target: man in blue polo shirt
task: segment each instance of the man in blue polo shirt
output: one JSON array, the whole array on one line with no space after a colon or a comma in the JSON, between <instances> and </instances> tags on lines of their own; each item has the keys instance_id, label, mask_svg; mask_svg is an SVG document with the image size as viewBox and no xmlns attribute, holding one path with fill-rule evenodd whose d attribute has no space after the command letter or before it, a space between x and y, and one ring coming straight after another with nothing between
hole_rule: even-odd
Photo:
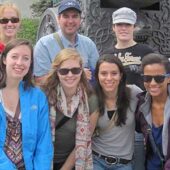
<instances>
[{"instance_id":1,"label":"man in blue polo shirt","mask_svg":"<svg viewBox=\"0 0 170 170\"><path fill-rule=\"evenodd\" d=\"M74 0L62 0L58 8L58 13L57 20L60 27L60 30L56 33L45 36L39 39L35 46L34 53L34 73L35 81L37 84L41 84L51 68L51 63L62 48L76 48L81 55L83 59L85 70L86 75L89 80L92 78L92 72L95 68L95 66L99 56L95 43L89 38L85 36L81 35L77 32L80 27L81 21L81 11L80 6L78 2ZM61 41L61 43L59 43L56 39L56 34L58 34L57 35Z\"/></svg>"}]
</instances>

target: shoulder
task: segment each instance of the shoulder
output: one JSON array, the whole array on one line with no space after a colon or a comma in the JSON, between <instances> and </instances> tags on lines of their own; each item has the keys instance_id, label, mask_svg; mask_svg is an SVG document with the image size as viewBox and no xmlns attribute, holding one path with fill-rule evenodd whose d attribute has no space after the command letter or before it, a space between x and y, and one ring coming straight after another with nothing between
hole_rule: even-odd
<instances>
[{"instance_id":1,"label":"shoulder","mask_svg":"<svg viewBox=\"0 0 170 170\"><path fill-rule=\"evenodd\" d=\"M44 92L38 87L34 86L31 86L26 89L24 89L24 82L21 82L20 85L20 91L21 95L23 95L26 99L27 97L32 99L35 100L33 99L38 99L42 101L45 100L46 100L46 96Z\"/></svg>"},{"instance_id":2,"label":"shoulder","mask_svg":"<svg viewBox=\"0 0 170 170\"><path fill-rule=\"evenodd\" d=\"M80 34L76 34L78 35L78 40L84 42L90 43L94 44L93 40L86 36Z\"/></svg>"},{"instance_id":3,"label":"shoulder","mask_svg":"<svg viewBox=\"0 0 170 170\"><path fill-rule=\"evenodd\" d=\"M40 38L37 42L35 46L35 47L39 45L39 44L48 45L49 45L50 42L50 44L54 42L52 41L55 41L53 33L48 35L47 35Z\"/></svg>"},{"instance_id":4,"label":"shoulder","mask_svg":"<svg viewBox=\"0 0 170 170\"><path fill-rule=\"evenodd\" d=\"M142 50L147 53L153 53L154 51L149 45L145 44L137 43L136 46L137 49Z\"/></svg>"},{"instance_id":5,"label":"shoulder","mask_svg":"<svg viewBox=\"0 0 170 170\"><path fill-rule=\"evenodd\" d=\"M88 100L90 113L92 113L96 110L98 109L98 100L96 95L94 94L90 94L92 95L88 96Z\"/></svg>"},{"instance_id":6,"label":"shoulder","mask_svg":"<svg viewBox=\"0 0 170 170\"><path fill-rule=\"evenodd\" d=\"M89 96L88 95L88 100L89 102L93 102L93 101L97 100L97 95L94 93L92 94Z\"/></svg>"},{"instance_id":7,"label":"shoulder","mask_svg":"<svg viewBox=\"0 0 170 170\"><path fill-rule=\"evenodd\" d=\"M127 85L127 86L130 90L130 94L131 98L137 97L138 94L142 92L142 89L137 86L134 84L132 85Z\"/></svg>"}]
</instances>

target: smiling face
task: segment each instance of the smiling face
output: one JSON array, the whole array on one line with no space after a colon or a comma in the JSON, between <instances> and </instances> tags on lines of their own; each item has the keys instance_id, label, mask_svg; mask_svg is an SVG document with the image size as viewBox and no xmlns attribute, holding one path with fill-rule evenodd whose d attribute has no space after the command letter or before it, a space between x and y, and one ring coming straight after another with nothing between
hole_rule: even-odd
<instances>
[{"instance_id":1,"label":"smiling face","mask_svg":"<svg viewBox=\"0 0 170 170\"><path fill-rule=\"evenodd\" d=\"M77 32L80 26L81 21L80 14L77 10L73 9L69 9L63 12L58 16L58 20L60 27L62 31L66 37L75 36L75 35Z\"/></svg>"},{"instance_id":2,"label":"smiling face","mask_svg":"<svg viewBox=\"0 0 170 170\"><path fill-rule=\"evenodd\" d=\"M106 95L115 94L117 93L118 87L122 76L121 75L119 68L116 64L112 63L104 62L100 64L99 69L98 76L99 82L103 90L103 91Z\"/></svg>"},{"instance_id":3,"label":"smiling face","mask_svg":"<svg viewBox=\"0 0 170 170\"><path fill-rule=\"evenodd\" d=\"M9 39L7 40L15 38L18 30L20 26L20 22L16 23L12 23L10 20L8 23L4 24L1 23L0 26L1 33L2 35L2 39ZM0 19L4 18L8 19L15 18L19 18L19 17L16 10L10 7L6 7L3 11L3 12L0 17Z\"/></svg>"},{"instance_id":4,"label":"smiling face","mask_svg":"<svg viewBox=\"0 0 170 170\"><path fill-rule=\"evenodd\" d=\"M151 82L144 82L144 85L146 89L150 94L153 97L158 97L160 98L167 95L167 85L170 81L170 78L165 78L165 79L162 83L158 83L153 79L152 78ZM162 64L158 64L157 63L153 64L149 64L145 66L143 70L145 76L146 75L152 75L150 76L162 75L166 74L166 72L165 68Z\"/></svg>"},{"instance_id":5,"label":"smiling face","mask_svg":"<svg viewBox=\"0 0 170 170\"><path fill-rule=\"evenodd\" d=\"M4 58L3 62L6 66L7 81L8 79L13 80L19 80L19 81L23 79L26 74L28 73L31 63L31 52L30 48L26 45L20 45L10 50L7 54L6 58Z\"/></svg>"},{"instance_id":6,"label":"smiling face","mask_svg":"<svg viewBox=\"0 0 170 170\"><path fill-rule=\"evenodd\" d=\"M118 44L120 42L129 42L133 40L133 33L135 28L134 25L129 24L125 23L117 23L119 24L114 24L113 26L113 30L115 33L117 40Z\"/></svg>"},{"instance_id":7,"label":"smiling face","mask_svg":"<svg viewBox=\"0 0 170 170\"><path fill-rule=\"evenodd\" d=\"M69 74L61 75L58 71L57 74L59 78L60 83L63 88L65 92L65 93L70 92L70 91L75 92L80 81L82 72L81 70L79 74L74 74L70 71L67 73ZM69 59L65 61L60 65L59 69L68 69L77 68L81 68L80 61L77 59Z\"/></svg>"}]
</instances>

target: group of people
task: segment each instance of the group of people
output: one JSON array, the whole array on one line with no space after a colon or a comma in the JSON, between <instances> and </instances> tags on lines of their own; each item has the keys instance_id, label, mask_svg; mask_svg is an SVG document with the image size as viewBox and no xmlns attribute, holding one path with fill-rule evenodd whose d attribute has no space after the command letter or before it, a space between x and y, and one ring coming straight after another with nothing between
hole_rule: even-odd
<instances>
[{"instance_id":1,"label":"group of people","mask_svg":"<svg viewBox=\"0 0 170 170\"><path fill-rule=\"evenodd\" d=\"M57 20L61 29L57 32L43 37L37 42L34 48L28 40L16 38L16 33L20 24L20 15L15 5L11 4L5 4L0 7L0 41L3 45L0 60L0 129L1 133L0 138L0 169L5 170L51 170L127 170L170 170L170 113L169 109L170 103L170 64L168 58L160 54L156 53L147 45L136 43L133 37L137 17L135 12L128 8L124 7L114 11L112 16L113 22L113 30L116 36L116 43L112 50L107 50L99 56L95 43L89 38L78 33L81 21L81 9L79 3L74 0L62 0L58 8L58 15ZM91 79L96 81L91 83Z\"/></svg>"}]
</instances>

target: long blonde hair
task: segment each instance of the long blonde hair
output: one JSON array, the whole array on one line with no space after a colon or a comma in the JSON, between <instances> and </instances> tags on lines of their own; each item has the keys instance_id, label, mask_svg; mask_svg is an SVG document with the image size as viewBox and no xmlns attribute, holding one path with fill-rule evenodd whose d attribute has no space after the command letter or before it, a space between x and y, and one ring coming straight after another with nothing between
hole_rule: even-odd
<instances>
[{"instance_id":1,"label":"long blonde hair","mask_svg":"<svg viewBox=\"0 0 170 170\"><path fill-rule=\"evenodd\" d=\"M10 8L16 11L18 17L21 18L20 10L19 9L14 3L8 2L4 2L4 3L0 5L0 18L1 18L3 14L5 9L8 8Z\"/></svg>"}]
</instances>

